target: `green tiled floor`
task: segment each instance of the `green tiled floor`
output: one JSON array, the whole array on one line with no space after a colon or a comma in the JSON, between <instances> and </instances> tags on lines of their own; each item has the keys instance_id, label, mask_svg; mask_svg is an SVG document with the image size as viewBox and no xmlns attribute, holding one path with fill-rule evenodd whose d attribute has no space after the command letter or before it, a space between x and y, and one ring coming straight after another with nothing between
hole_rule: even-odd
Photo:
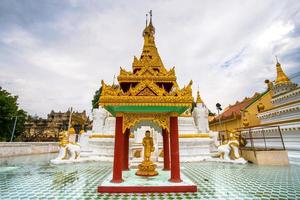
<instances>
[{"instance_id":1,"label":"green tiled floor","mask_svg":"<svg viewBox=\"0 0 300 200\"><path fill-rule=\"evenodd\" d=\"M243 165L239 165L212 163L188 163L182 164L182 172L194 181L198 186L198 193L144 194L100 194L95 191L99 184L111 171L112 166L111 163L93 163L66 165L50 165L48 161L55 155L40 155L38 156L27 156L8 159L0 159L0 199L103 199L250 199L300 199L300 167L296 166L282 167L260 167L251 164Z\"/></svg>"}]
</instances>

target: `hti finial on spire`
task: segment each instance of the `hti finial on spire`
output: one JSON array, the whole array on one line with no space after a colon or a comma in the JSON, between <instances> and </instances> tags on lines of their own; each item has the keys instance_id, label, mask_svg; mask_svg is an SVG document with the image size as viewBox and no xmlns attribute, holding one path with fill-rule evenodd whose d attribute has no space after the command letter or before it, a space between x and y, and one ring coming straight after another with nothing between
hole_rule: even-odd
<instances>
[{"instance_id":1,"label":"hti finial on spire","mask_svg":"<svg viewBox=\"0 0 300 200\"><path fill-rule=\"evenodd\" d=\"M277 54L276 56L275 54L276 62L279 63L278 60Z\"/></svg>"},{"instance_id":2,"label":"hti finial on spire","mask_svg":"<svg viewBox=\"0 0 300 200\"><path fill-rule=\"evenodd\" d=\"M149 11L150 19L150 24L152 24L152 10Z\"/></svg>"},{"instance_id":3,"label":"hti finial on spire","mask_svg":"<svg viewBox=\"0 0 300 200\"><path fill-rule=\"evenodd\" d=\"M148 35L149 35L149 34L153 36L155 33L155 29L152 23L152 10L150 10L146 15L146 26L143 32L143 36ZM148 14L150 18L149 21L149 25L148 22Z\"/></svg>"}]
</instances>

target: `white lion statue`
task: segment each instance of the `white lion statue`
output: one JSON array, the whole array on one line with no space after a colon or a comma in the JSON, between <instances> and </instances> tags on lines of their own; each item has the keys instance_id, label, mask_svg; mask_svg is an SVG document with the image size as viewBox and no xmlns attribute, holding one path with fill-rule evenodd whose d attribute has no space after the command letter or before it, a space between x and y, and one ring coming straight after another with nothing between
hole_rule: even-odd
<instances>
[{"instance_id":1,"label":"white lion statue","mask_svg":"<svg viewBox=\"0 0 300 200\"><path fill-rule=\"evenodd\" d=\"M217 150L220 155L220 158L227 161L234 161L247 162L241 156L239 151L239 147L240 145L238 139L232 134L234 133L230 133L230 137L227 143L219 146Z\"/></svg>"},{"instance_id":2,"label":"white lion statue","mask_svg":"<svg viewBox=\"0 0 300 200\"><path fill-rule=\"evenodd\" d=\"M60 133L60 139L59 146L60 148L58 156L55 160L54 158L55 161L62 160L76 160L80 158L80 152L81 148L79 144L74 142L74 143L69 142L68 139L68 132L66 131L64 131Z\"/></svg>"}]
</instances>

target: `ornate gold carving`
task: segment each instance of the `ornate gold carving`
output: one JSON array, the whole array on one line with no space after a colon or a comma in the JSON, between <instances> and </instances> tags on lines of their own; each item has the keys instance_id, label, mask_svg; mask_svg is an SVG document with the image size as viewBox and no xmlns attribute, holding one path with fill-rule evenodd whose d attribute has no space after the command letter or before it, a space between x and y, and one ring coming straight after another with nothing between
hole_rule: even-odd
<instances>
[{"instance_id":1,"label":"ornate gold carving","mask_svg":"<svg viewBox=\"0 0 300 200\"><path fill-rule=\"evenodd\" d=\"M192 96L192 85L193 81L191 80L188 85L183 88L184 89L179 89L178 85L173 87L174 89L171 94L171 95L180 96Z\"/></svg>"},{"instance_id":2,"label":"ornate gold carving","mask_svg":"<svg viewBox=\"0 0 300 200\"><path fill-rule=\"evenodd\" d=\"M140 92L136 95L138 96L157 96L152 90L147 87L148 88L145 88Z\"/></svg>"},{"instance_id":3,"label":"ornate gold carving","mask_svg":"<svg viewBox=\"0 0 300 200\"><path fill-rule=\"evenodd\" d=\"M160 155L158 156L163 158L164 157L164 153L163 149L161 149L159 154Z\"/></svg>"},{"instance_id":4,"label":"ornate gold carving","mask_svg":"<svg viewBox=\"0 0 300 200\"><path fill-rule=\"evenodd\" d=\"M167 129L169 132L169 115L164 113L123 113L123 132L127 129L129 129L139 122L142 121L152 121L157 124L164 129Z\"/></svg>"},{"instance_id":5,"label":"ornate gold carving","mask_svg":"<svg viewBox=\"0 0 300 200\"><path fill-rule=\"evenodd\" d=\"M242 119L243 124L245 127L249 126L250 122L249 121L249 113L246 109L243 114Z\"/></svg>"},{"instance_id":6,"label":"ornate gold carving","mask_svg":"<svg viewBox=\"0 0 300 200\"><path fill-rule=\"evenodd\" d=\"M174 67L168 71L155 71L150 67L142 67L138 72L134 74L131 72L129 72L122 68L120 68L120 74L117 78L120 83L125 82L137 82L147 80L163 82L175 82L176 80L175 70Z\"/></svg>"},{"instance_id":7,"label":"ornate gold carving","mask_svg":"<svg viewBox=\"0 0 300 200\"><path fill-rule=\"evenodd\" d=\"M138 94L142 91L147 88L151 90L152 92L153 93L158 96L163 96L166 92L166 91L158 86L153 82L148 80L145 80L145 81L138 83L134 88L130 88L128 92L124 94L131 96L138 96ZM153 96L151 93L149 96Z\"/></svg>"},{"instance_id":8,"label":"ornate gold carving","mask_svg":"<svg viewBox=\"0 0 300 200\"><path fill-rule=\"evenodd\" d=\"M142 149L136 149L133 154L134 157L136 158L140 158L141 156Z\"/></svg>"},{"instance_id":9,"label":"ornate gold carving","mask_svg":"<svg viewBox=\"0 0 300 200\"><path fill-rule=\"evenodd\" d=\"M68 136L68 132L67 131L63 131L59 133L59 145L60 147L64 147L68 144L69 144Z\"/></svg>"},{"instance_id":10,"label":"ornate gold carving","mask_svg":"<svg viewBox=\"0 0 300 200\"><path fill-rule=\"evenodd\" d=\"M117 96L121 94L122 92L120 88L118 87L108 86L110 85L105 84L103 80L101 81L102 85L102 91L101 96Z\"/></svg>"},{"instance_id":11,"label":"ornate gold carving","mask_svg":"<svg viewBox=\"0 0 300 200\"><path fill-rule=\"evenodd\" d=\"M133 88L131 88L125 93L118 87L107 86L102 80L102 94L100 98L100 105L103 106L111 105L115 106L122 105L130 105L149 106L153 105L170 106L185 106L190 107L193 101L191 85L192 85L192 80L187 87L182 88L184 89L179 89L177 84L173 86L173 88L169 94L165 89L161 88L153 82L148 80L146 80L139 83ZM147 87L158 96L153 96L153 94L146 96L138 96L139 93Z\"/></svg>"},{"instance_id":12,"label":"ornate gold carving","mask_svg":"<svg viewBox=\"0 0 300 200\"><path fill-rule=\"evenodd\" d=\"M191 108L188 108L185 112L180 115L180 117L192 117L192 115Z\"/></svg>"},{"instance_id":13,"label":"ornate gold carving","mask_svg":"<svg viewBox=\"0 0 300 200\"><path fill-rule=\"evenodd\" d=\"M257 109L259 113L260 112L264 111L265 107L263 103L262 102L258 102L260 103L257 105Z\"/></svg>"}]
</instances>

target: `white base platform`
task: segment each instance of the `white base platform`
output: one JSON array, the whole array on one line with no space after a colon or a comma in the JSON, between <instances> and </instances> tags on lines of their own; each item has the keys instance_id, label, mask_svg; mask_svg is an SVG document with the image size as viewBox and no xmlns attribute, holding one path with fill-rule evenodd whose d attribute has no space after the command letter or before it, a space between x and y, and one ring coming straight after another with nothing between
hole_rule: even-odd
<instances>
[{"instance_id":1,"label":"white base platform","mask_svg":"<svg viewBox=\"0 0 300 200\"><path fill-rule=\"evenodd\" d=\"M71 160L64 160L54 159L50 161L53 164L65 164L80 163L91 162L108 161L112 161L106 158L94 156L90 156L92 157L80 157L79 159Z\"/></svg>"},{"instance_id":2,"label":"white base platform","mask_svg":"<svg viewBox=\"0 0 300 200\"><path fill-rule=\"evenodd\" d=\"M246 160L242 158L241 158L234 160L226 160L219 158L208 158L203 161L212 162L226 163L239 164L244 164L248 163L247 160Z\"/></svg>"},{"instance_id":3,"label":"white base platform","mask_svg":"<svg viewBox=\"0 0 300 200\"><path fill-rule=\"evenodd\" d=\"M112 178L112 174L106 177L104 181L102 182L101 186L167 186L188 185L195 185L193 182L182 173L181 173L180 177L181 175L182 182L178 183L176 183L168 181L170 178L170 171L164 171L161 169L157 169L158 173L158 175L157 176L147 177L139 176L135 175L135 174L137 170L133 169L132 169L128 171L123 171L122 176L123 182L119 183L113 183L111 182Z\"/></svg>"}]
</instances>

